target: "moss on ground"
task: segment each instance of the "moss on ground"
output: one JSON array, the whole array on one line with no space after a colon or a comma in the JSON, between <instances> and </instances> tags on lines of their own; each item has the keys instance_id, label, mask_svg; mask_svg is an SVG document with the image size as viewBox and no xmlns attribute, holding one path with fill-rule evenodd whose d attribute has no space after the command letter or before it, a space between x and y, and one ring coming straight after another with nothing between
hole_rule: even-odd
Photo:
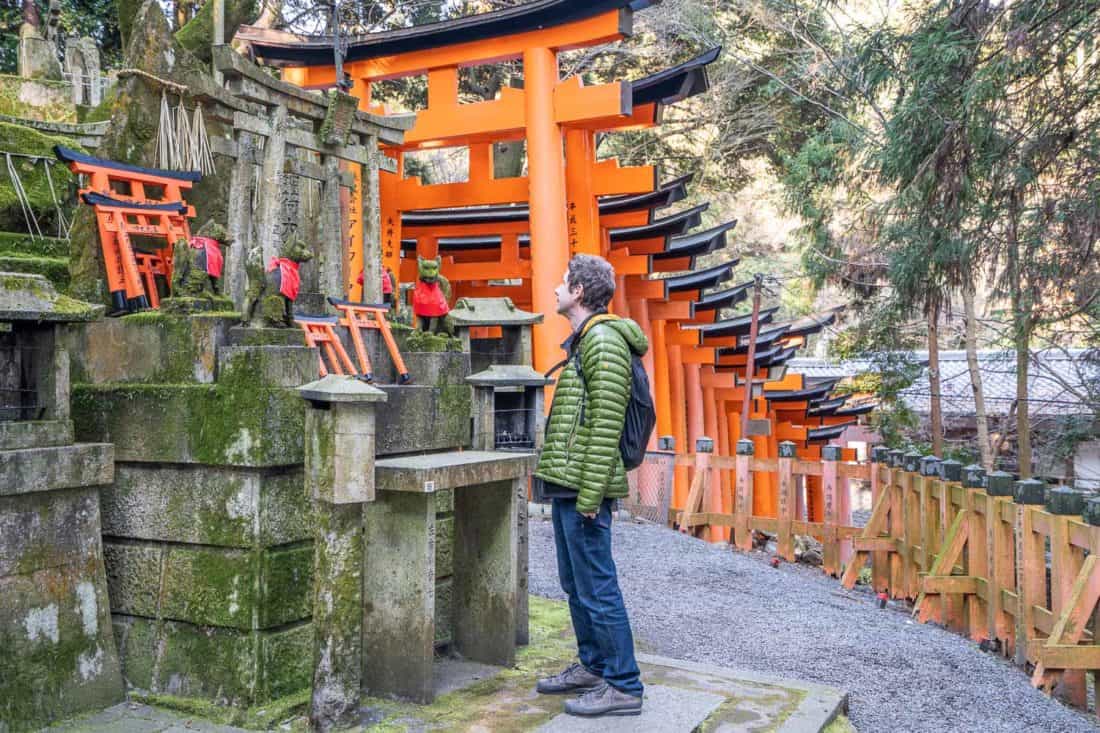
<instances>
[{"instance_id":1,"label":"moss on ground","mask_svg":"<svg viewBox=\"0 0 1100 733\"><path fill-rule=\"evenodd\" d=\"M202 699L181 697L163 694L150 694L132 693L130 698L146 704L164 708L225 725L231 725L254 730L269 730L277 728L279 724L303 714L308 710L310 690L304 690L246 709L224 706Z\"/></svg>"},{"instance_id":2,"label":"moss on ground","mask_svg":"<svg viewBox=\"0 0 1100 733\"><path fill-rule=\"evenodd\" d=\"M431 705L423 706L368 697L363 704L383 716L379 722L363 729L371 731L437 730L442 731L490 730L504 733L532 730L561 712L562 700L553 696L539 696L533 692L536 678L557 672L575 658L576 651L567 604L530 595L530 644L518 650L514 667L463 689L437 698Z\"/></svg>"}]
</instances>

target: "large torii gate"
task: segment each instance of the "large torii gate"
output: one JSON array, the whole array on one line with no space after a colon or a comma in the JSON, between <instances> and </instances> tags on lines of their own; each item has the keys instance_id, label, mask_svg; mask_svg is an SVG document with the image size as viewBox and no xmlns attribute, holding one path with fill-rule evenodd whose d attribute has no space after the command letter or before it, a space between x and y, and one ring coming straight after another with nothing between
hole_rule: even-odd
<instances>
[{"instance_id":1,"label":"large torii gate","mask_svg":"<svg viewBox=\"0 0 1100 733\"><path fill-rule=\"evenodd\" d=\"M382 263L403 280L415 279L415 255L443 256L444 270L460 296L508 295L520 306L551 314L556 304L554 290L572 253L600 253L615 265L619 281L612 310L637 320L653 344L645 363L654 388L659 434L674 436L678 451L687 453L703 435L713 437L718 454L731 457L739 440L751 438L757 457L775 458L780 440L797 440L801 458L820 458L819 445L835 437L853 417L839 412L843 403L828 399L831 385L809 385L799 374L785 375L785 361L826 319L772 325L774 309L763 312L751 370L748 364L749 317L720 318L720 311L745 299L750 282L726 287L736 261L696 271L696 258L723 247L734 221L697 233L706 204L658 218L654 211L685 198L686 178L658 185L653 166L621 167L615 160L596 160L596 133L659 125L662 107L707 89L705 67L716 59L719 49L642 79L585 87L577 77L560 80L556 56L562 51L618 40L629 34L632 11L650 4L646 1L537 0L520 6L447 22L373 34L348 42L345 69L362 109L372 111L371 86L382 80L424 74L429 98L400 144L381 145L395 172L380 174ZM263 62L283 67L283 78L307 88L329 88L336 83L331 37L308 37L243 27L238 35ZM403 175L407 151L464 145L469 151L469 176L466 182L429 185ZM525 88L503 87L495 100L459 103L459 68L521 59ZM528 176L494 178L492 143L527 139ZM556 361L568 325L552 317L535 330L534 364L543 370ZM730 511L733 501L731 472L715 470L705 502L713 512ZM757 515L776 516L776 477L758 473L751 503ZM682 506L687 497L691 468L679 461L673 506ZM748 404L751 419L770 425L770 430L742 436L740 415ZM808 512L820 512L820 492L808 485ZM727 539L729 530L711 527L710 539ZM502 279L519 285L502 288Z\"/></svg>"},{"instance_id":2,"label":"large torii gate","mask_svg":"<svg viewBox=\"0 0 1100 733\"><path fill-rule=\"evenodd\" d=\"M642 89L637 106L629 81L583 87L578 77L561 80L557 60L559 52L621 40L630 32L632 11L650 4L644 0L538 0L506 10L368 36L348 43L344 69L365 112L371 108L371 84L387 79L427 74L429 106L419 112L402 145L385 149L397 159L397 174L382 176L383 265L400 272L401 211L410 209L524 203L529 206L532 309L546 313L555 311L554 290L572 252L603 252L598 226L597 196L650 193L656 185L653 167L620 168L614 161L595 161L594 137L597 131L655 124L658 94L680 92L655 85ZM284 79L306 87L329 87L335 83L331 38L307 37L245 27L237 34L263 62L284 66ZM428 187L402 177L402 152L409 150L462 145L470 147L469 182ZM458 68L521 59L525 88L503 87L498 99L468 104L458 103ZM493 179L489 147L493 142L526 139L529 172L526 178ZM568 325L561 319L548 318L536 331L534 342L535 367L545 369L556 361L558 346L568 334Z\"/></svg>"}]
</instances>

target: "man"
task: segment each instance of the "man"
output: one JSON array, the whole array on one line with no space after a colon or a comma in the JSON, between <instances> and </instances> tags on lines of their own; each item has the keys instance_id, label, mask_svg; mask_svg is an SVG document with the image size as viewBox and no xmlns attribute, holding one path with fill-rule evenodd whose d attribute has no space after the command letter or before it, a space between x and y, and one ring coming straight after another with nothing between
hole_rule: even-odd
<instances>
[{"instance_id":1,"label":"man","mask_svg":"<svg viewBox=\"0 0 1100 733\"><path fill-rule=\"evenodd\" d=\"M568 319L574 330L563 346L569 356L561 372L555 390L543 448L534 479L542 482L543 496L551 499L559 578L568 599L580 659L558 675L538 680L537 691L546 694L584 693L567 702L564 709L572 715L635 715L641 713L643 688L635 659L632 635L611 552L611 506L614 499L627 496L628 490L619 445L630 395L632 353L642 355L648 348L647 339L635 322L607 315L606 310L615 289L614 271L606 259L581 254L572 258L556 291L558 313ZM579 348L580 375L574 355Z\"/></svg>"}]
</instances>

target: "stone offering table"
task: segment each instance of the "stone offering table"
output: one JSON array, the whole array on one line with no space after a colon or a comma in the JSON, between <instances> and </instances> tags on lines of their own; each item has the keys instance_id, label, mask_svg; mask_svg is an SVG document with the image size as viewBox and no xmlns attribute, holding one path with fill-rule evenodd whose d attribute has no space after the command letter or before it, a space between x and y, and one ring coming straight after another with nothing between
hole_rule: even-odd
<instances>
[{"instance_id":1,"label":"stone offering table","mask_svg":"<svg viewBox=\"0 0 1100 733\"><path fill-rule=\"evenodd\" d=\"M467 659L494 665L511 665L515 660L516 634L518 513L520 500L525 501L527 481L534 464L534 454L490 451L466 451L386 458L375 462L375 502L364 505L364 661L363 682L364 694L407 698L427 704L433 697L432 663L436 636L436 503L454 501L452 618L454 650Z\"/></svg>"}]
</instances>

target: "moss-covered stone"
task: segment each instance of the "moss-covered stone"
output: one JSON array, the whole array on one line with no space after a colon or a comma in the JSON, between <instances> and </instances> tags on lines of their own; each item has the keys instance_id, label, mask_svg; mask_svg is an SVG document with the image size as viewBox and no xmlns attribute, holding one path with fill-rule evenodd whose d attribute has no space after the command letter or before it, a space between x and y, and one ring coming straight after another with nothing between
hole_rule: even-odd
<instances>
[{"instance_id":1,"label":"moss-covered stone","mask_svg":"<svg viewBox=\"0 0 1100 733\"><path fill-rule=\"evenodd\" d=\"M454 585L452 577L437 581L435 592L435 614L434 618L435 628L435 642L436 646L450 643L453 639L453 607Z\"/></svg>"},{"instance_id":2,"label":"moss-covered stone","mask_svg":"<svg viewBox=\"0 0 1100 733\"><path fill-rule=\"evenodd\" d=\"M252 376L237 373L234 379L211 385L196 384L156 385L122 384L75 385L72 397L72 413L76 434L80 440L103 440L116 443L116 460L140 462L195 463L228 466L284 466L300 464L304 460L303 441L305 403L291 390L269 388Z\"/></svg>"},{"instance_id":3,"label":"moss-covered stone","mask_svg":"<svg viewBox=\"0 0 1100 733\"><path fill-rule=\"evenodd\" d=\"M155 618L158 614L158 603L164 547L114 542L107 539L104 543L104 559L112 612Z\"/></svg>"},{"instance_id":4,"label":"moss-covered stone","mask_svg":"<svg viewBox=\"0 0 1100 733\"><path fill-rule=\"evenodd\" d=\"M31 574L0 577L0 693L0 718L11 731L35 730L57 719L108 706L122 700L122 691L117 655L106 609L106 594L95 593L94 568L66 565L43 569Z\"/></svg>"},{"instance_id":5,"label":"moss-covered stone","mask_svg":"<svg viewBox=\"0 0 1100 733\"><path fill-rule=\"evenodd\" d=\"M253 628L253 609L256 604L255 592L256 558L254 553L222 548L178 547L167 548L163 579L161 611L162 618L186 621L192 624L234 628L246 630Z\"/></svg>"},{"instance_id":6,"label":"moss-covered stone","mask_svg":"<svg viewBox=\"0 0 1100 733\"><path fill-rule=\"evenodd\" d=\"M72 363L72 381L77 383L132 382L173 384L213 382L216 374L217 346L226 339L226 333L235 321L234 316L214 313L183 317L170 315L159 311L148 311L117 318L100 320L81 329L73 329L66 340Z\"/></svg>"},{"instance_id":7,"label":"moss-covered stone","mask_svg":"<svg viewBox=\"0 0 1100 733\"><path fill-rule=\"evenodd\" d=\"M69 275L67 261L62 259L28 256L0 255L0 271L19 272L43 275L60 291L67 290L69 283Z\"/></svg>"},{"instance_id":8,"label":"moss-covered stone","mask_svg":"<svg viewBox=\"0 0 1100 733\"><path fill-rule=\"evenodd\" d=\"M22 256L26 257L67 258L69 245L68 240L52 237L40 237L18 232L8 232L0 231L0 254Z\"/></svg>"},{"instance_id":9,"label":"moss-covered stone","mask_svg":"<svg viewBox=\"0 0 1100 733\"><path fill-rule=\"evenodd\" d=\"M454 545L454 516L437 518L436 525L436 574L437 578L453 575Z\"/></svg>"},{"instance_id":10,"label":"moss-covered stone","mask_svg":"<svg viewBox=\"0 0 1100 733\"><path fill-rule=\"evenodd\" d=\"M72 101L72 86L69 82L39 78L27 79L17 75L1 74L0 79L0 113L7 116L52 122L76 122L76 108Z\"/></svg>"},{"instance_id":11,"label":"moss-covered stone","mask_svg":"<svg viewBox=\"0 0 1100 733\"><path fill-rule=\"evenodd\" d=\"M158 660L154 682L156 691L181 696L205 698L219 703L246 707L254 700L255 676L255 647L252 633L226 628L206 628L184 623L163 622L158 643Z\"/></svg>"},{"instance_id":12,"label":"moss-covered stone","mask_svg":"<svg viewBox=\"0 0 1100 733\"><path fill-rule=\"evenodd\" d=\"M263 553L262 592L259 610L260 626L265 629L309 618L312 612L313 562L314 550L311 542L294 546L270 549Z\"/></svg>"},{"instance_id":13,"label":"moss-covered stone","mask_svg":"<svg viewBox=\"0 0 1100 733\"><path fill-rule=\"evenodd\" d=\"M175 39L198 59L206 63L211 62L211 47L214 41L213 3L203 3L195 16L176 32ZM231 39L238 25L249 23L256 18L258 10L256 0L229 0L225 5L225 37L227 43Z\"/></svg>"},{"instance_id":14,"label":"moss-covered stone","mask_svg":"<svg viewBox=\"0 0 1100 733\"><path fill-rule=\"evenodd\" d=\"M73 139L46 134L30 127L7 122L0 122L0 150L15 151L30 155L40 155L50 158L48 178L42 161L25 158L12 158L13 163L32 210L39 217L38 224L43 233L57 232L57 226L54 196L61 202L68 197L68 185L74 179L66 165L54 159L53 147L58 144L79 150L84 150ZM8 177L5 173L0 178L0 231L27 231L28 225L14 188ZM50 178L54 182L51 194Z\"/></svg>"}]
</instances>

